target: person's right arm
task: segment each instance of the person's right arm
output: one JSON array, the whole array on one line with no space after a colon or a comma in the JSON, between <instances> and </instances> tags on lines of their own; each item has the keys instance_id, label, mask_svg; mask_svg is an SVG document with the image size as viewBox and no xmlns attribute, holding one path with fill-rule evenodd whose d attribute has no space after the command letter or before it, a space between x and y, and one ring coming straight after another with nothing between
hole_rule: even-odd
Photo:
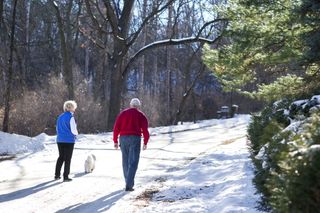
<instances>
[{"instance_id":1,"label":"person's right arm","mask_svg":"<svg viewBox=\"0 0 320 213\"><path fill-rule=\"evenodd\" d=\"M114 145L115 149L118 149L119 145L118 144L118 136L120 132L120 126L121 120L121 116L119 115L116 120L113 130L113 137Z\"/></svg>"}]
</instances>

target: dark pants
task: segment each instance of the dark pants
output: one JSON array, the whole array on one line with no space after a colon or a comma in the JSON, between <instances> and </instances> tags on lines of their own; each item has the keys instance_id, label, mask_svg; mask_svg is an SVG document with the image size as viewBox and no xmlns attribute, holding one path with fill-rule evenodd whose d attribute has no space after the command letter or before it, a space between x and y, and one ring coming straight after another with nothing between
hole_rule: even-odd
<instances>
[{"instance_id":1,"label":"dark pants","mask_svg":"<svg viewBox=\"0 0 320 213\"><path fill-rule=\"evenodd\" d=\"M60 174L61 168L64 162L64 170L63 177L67 179L70 172L70 168L71 160L73 152L74 147L74 143L57 143L59 152L59 156L56 163L55 175L56 177L60 177Z\"/></svg>"},{"instance_id":2,"label":"dark pants","mask_svg":"<svg viewBox=\"0 0 320 213\"><path fill-rule=\"evenodd\" d=\"M123 172L126 184L126 188L133 188L135 175L137 170L140 156L141 142L141 137L139 136L120 136L120 144L122 155L122 162Z\"/></svg>"}]
</instances>

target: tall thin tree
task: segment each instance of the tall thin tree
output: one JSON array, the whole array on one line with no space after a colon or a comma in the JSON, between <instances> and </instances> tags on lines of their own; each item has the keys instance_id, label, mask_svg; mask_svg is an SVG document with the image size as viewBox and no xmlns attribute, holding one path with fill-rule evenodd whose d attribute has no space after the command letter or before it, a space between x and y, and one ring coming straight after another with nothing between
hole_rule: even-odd
<instances>
[{"instance_id":1,"label":"tall thin tree","mask_svg":"<svg viewBox=\"0 0 320 213\"><path fill-rule=\"evenodd\" d=\"M172 68L173 70L172 63L172 48L169 46L167 46L166 51L167 58L166 58L167 80L166 84L167 88L167 124L171 124L172 116L171 117L172 111ZM173 29L173 7L171 4L168 9L168 14L167 33L167 37L170 38L172 37L174 33L172 27Z\"/></svg>"},{"instance_id":2,"label":"tall thin tree","mask_svg":"<svg viewBox=\"0 0 320 213\"><path fill-rule=\"evenodd\" d=\"M67 86L68 94L68 98L70 99L74 99L74 93L73 78L72 63L71 56L72 44L70 40L71 38L71 32L70 15L73 3L73 0L69 1L67 6L66 19L66 23L65 25L58 5L54 0L51 1L51 3L54 8L57 21L58 28L60 40L61 49L62 61L64 78Z\"/></svg>"},{"instance_id":3,"label":"tall thin tree","mask_svg":"<svg viewBox=\"0 0 320 213\"><path fill-rule=\"evenodd\" d=\"M3 19L3 12L4 4L4 0L0 0L0 26L1 26Z\"/></svg>"},{"instance_id":4,"label":"tall thin tree","mask_svg":"<svg viewBox=\"0 0 320 213\"><path fill-rule=\"evenodd\" d=\"M5 91L5 98L4 96L5 102L5 109L3 123L3 130L4 132L8 132L9 130L9 121L10 109L11 93L11 89L13 77L13 53L15 46L15 41L14 43L15 37L16 18L16 14L17 0L14 0L14 3L12 11L12 21L11 25L10 44L9 55L8 68L7 79L7 83Z\"/></svg>"}]
</instances>

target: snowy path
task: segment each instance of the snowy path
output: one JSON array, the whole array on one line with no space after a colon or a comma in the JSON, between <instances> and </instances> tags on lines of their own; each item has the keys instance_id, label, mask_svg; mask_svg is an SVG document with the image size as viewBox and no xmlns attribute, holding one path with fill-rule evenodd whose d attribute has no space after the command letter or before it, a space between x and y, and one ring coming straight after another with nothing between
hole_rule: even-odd
<instances>
[{"instance_id":1,"label":"snowy path","mask_svg":"<svg viewBox=\"0 0 320 213\"><path fill-rule=\"evenodd\" d=\"M57 153L57 149L52 137L44 138L46 145L45 150L31 154L22 155L14 160L0 162L0 212L127 212L208 212L213 213L230 212L258 212L255 208L258 198L251 182L253 175L245 138L248 116L240 116L236 118L218 121L212 120L212 126L198 129L167 134L159 134L160 130L155 129L147 151L142 151L139 167L136 178L136 191L129 193L122 191L124 187L121 164L121 154L119 150L114 150L110 133L97 135L82 135L75 147L71 168L71 172L74 177L73 182L65 183L58 181L52 181ZM93 153L97 156L96 169L92 174L83 174L83 168L84 160L89 153Z\"/></svg>"}]
</instances>

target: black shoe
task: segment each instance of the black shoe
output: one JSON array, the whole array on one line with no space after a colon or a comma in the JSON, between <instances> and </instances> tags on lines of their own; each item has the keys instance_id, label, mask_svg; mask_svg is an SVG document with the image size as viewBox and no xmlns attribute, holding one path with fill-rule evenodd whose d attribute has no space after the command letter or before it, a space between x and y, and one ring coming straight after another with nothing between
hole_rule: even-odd
<instances>
[{"instance_id":1,"label":"black shoe","mask_svg":"<svg viewBox=\"0 0 320 213\"><path fill-rule=\"evenodd\" d=\"M126 188L125 191L129 191L130 192L135 190L132 188Z\"/></svg>"},{"instance_id":2,"label":"black shoe","mask_svg":"<svg viewBox=\"0 0 320 213\"><path fill-rule=\"evenodd\" d=\"M71 182L73 180L70 178L64 178L63 182Z\"/></svg>"},{"instance_id":3,"label":"black shoe","mask_svg":"<svg viewBox=\"0 0 320 213\"><path fill-rule=\"evenodd\" d=\"M58 180L62 178L60 176L56 176L55 175L54 180Z\"/></svg>"}]
</instances>

